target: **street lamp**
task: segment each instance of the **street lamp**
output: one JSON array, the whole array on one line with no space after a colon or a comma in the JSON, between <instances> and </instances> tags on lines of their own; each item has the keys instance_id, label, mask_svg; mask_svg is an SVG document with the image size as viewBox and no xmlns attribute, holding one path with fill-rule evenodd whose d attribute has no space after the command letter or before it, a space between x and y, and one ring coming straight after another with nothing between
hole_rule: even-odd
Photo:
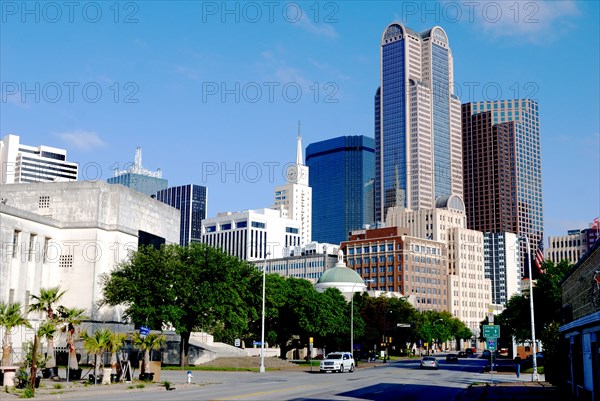
<instances>
[{"instance_id":1,"label":"street lamp","mask_svg":"<svg viewBox=\"0 0 600 401\"><path fill-rule=\"evenodd\" d=\"M539 381L539 378L537 369L536 346L535 332L534 313L533 289L532 278L530 244L528 236L521 236L520 239L525 239L528 262L529 285L531 325L532 341L532 381Z\"/></svg>"},{"instance_id":2,"label":"street lamp","mask_svg":"<svg viewBox=\"0 0 600 401\"><path fill-rule=\"evenodd\" d=\"M261 345L261 359L259 371L261 373L265 373L264 358L264 345L265 341L264 337L265 327L265 289L266 275L267 259L271 252L266 252L264 260L263 272L262 293L262 310Z\"/></svg>"},{"instance_id":3,"label":"street lamp","mask_svg":"<svg viewBox=\"0 0 600 401\"><path fill-rule=\"evenodd\" d=\"M354 348L353 350L354 344L354 328L353 317L354 315L353 308L354 290L357 284L361 284L357 282L353 285L351 295L351 344L350 351L354 357ZM367 282L371 283L376 281L372 279L368 279L363 281L363 283L367 283Z\"/></svg>"}]
</instances>

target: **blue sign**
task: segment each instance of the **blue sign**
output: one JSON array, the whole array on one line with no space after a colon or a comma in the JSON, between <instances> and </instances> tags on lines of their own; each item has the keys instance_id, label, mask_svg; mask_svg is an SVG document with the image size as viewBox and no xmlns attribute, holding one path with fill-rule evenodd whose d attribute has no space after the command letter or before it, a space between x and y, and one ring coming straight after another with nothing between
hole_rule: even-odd
<instances>
[{"instance_id":1,"label":"blue sign","mask_svg":"<svg viewBox=\"0 0 600 401\"><path fill-rule=\"evenodd\" d=\"M262 345L262 342L258 341L253 341L253 344L256 345Z\"/></svg>"},{"instance_id":2,"label":"blue sign","mask_svg":"<svg viewBox=\"0 0 600 401\"><path fill-rule=\"evenodd\" d=\"M420 347L424 346L423 345L423 340L421 339L420 338L417 342L417 346Z\"/></svg>"},{"instance_id":3,"label":"blue sign","mask_svg":"<svg viewBox=\"0 0 600 401\"><path fill-rule=\"evenodd\" d=\"M150 328L146 326L140 326L139 331L141 336L145 336L149 334L150 330Z\"/></svg>"}]
</instances>

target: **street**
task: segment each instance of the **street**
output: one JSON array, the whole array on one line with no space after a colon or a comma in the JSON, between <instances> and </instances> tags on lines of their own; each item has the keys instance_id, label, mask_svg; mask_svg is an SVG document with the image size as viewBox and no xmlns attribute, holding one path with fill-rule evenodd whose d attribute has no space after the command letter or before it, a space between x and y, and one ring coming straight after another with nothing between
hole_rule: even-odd
<instances>
[{"instance_id":1,"label":"street","mask_svg":"<svg viewBox=\"0 0 600 401\"><path fill-rule=\"evenodd\" d=\"M487 361L478 358L460 359L458 363L446 363L443 357L440 357L440 370L419 370L419 360L405 360L383 364L374 368L357 369L354 373L324 373L304 371L282 371L261 373L249 372L213 372L193 371L192 384L185 384L186 374L181 371L161 371L161 381L169 381L176 389L172 391L166 391L157 384L149 384L143 389L130 389L120 385L92 389L94 395L86 395L87 389L76 393L40 397L40 399L58 399L87 400L94 398L105 400L302 400L343 400L354 399L375 401L392 400L422 400L453 401L461 391L474 382L525 381L531 380L530 376L522 375L520 379L511 374L498 374L480 373Z\"/></svg>"}]
</instances>

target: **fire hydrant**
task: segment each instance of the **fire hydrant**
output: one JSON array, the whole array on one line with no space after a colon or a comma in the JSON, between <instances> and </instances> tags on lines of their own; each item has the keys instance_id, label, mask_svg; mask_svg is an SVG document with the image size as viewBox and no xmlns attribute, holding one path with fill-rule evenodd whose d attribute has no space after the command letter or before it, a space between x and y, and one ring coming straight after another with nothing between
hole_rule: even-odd
<instances>
[{"instance_id":1,"label":"fire hydrant","mask_svg":"<svg viewBox=\"0 0 600 401\"><path fill-rule=\"evenodd\" d=\"M191 384L191 383L193 376L191 371L188 371L187 374L187 383L190 384Z\"/></svg>"}]
</instances>

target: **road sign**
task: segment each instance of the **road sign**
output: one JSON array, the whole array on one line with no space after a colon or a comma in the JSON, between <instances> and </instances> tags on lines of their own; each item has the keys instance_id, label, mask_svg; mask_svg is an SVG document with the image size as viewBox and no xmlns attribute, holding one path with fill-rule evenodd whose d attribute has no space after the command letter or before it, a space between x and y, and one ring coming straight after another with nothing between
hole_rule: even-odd
<instances>
[{"instance_id":1,"label":"road sign","mask_svg":"<svg viewBox=\"0 0 600 401\"><path fill-rule=\"evenodd\" d=\"M238 347L241 345L241 340L238 338L236 338L234 342L234 344L237 348Z\"/></svg>"},{"instance_id":2,"label":"road sign","mask_svg":"<svg viewBox=\"0 0 600 401\"><path fill-rule=\"evenodd\" d=\"M494 338L488 338L487 340L486 349L491 351L495 351L497 349L496 346L496 339Z\"/></svg>"},{"instance_id":3,"label":"road sign","mask_svg":"<svg viewBox=\"0 0 600 401\"><path fill-rule=\"evenodd\" d=\"M484 325L483 328L483 336L486 338L499 338L500 336L500 326L498 325Z\"/></svg>"},{"instance_id":4,"label":"road sign","mask_svg":"<svg viewBox=\"0 0 600 401\"><path fill-rule=\"evenodd\" d=\"M141 337L143 338L149 334L150 330L150 328L146 326L140 326L139 330L140 334Z\"/></svg>"}]
</instances>

